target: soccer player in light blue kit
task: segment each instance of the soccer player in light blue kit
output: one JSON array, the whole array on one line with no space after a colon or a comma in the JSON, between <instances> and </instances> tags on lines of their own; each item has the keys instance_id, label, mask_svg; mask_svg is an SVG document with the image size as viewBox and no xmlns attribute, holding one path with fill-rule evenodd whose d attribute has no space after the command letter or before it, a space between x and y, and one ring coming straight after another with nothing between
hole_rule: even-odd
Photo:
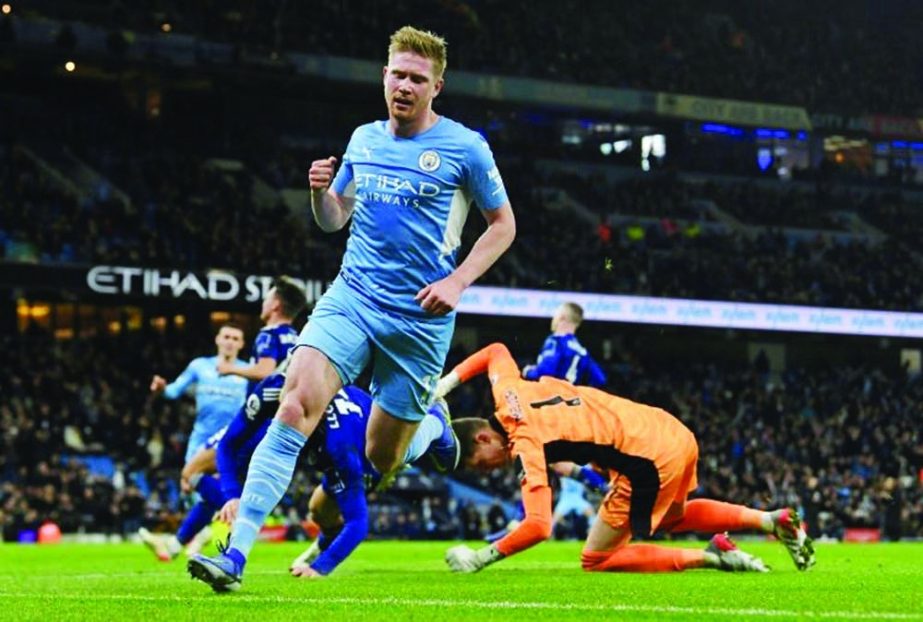
<instances>
[{"instance_id":1,"label":"soccer player in light blue kit","mask_svg":"<svg viewBox=\"0 0 923 622\"><path fill-rule=\"evenodd\" d=\"M277 416L253 455L227 552L214 562L229 584L237 580L264 518L280 500L291 480L298 454L339 388L354 381L372 360L372 409L366 433L366 457L385 480L403 463L413 461L442 430L438 420L424 419L454 331L454 311L465 289L481 276L510 245L515 235L515 219L491 151L482 136L432 111L432 100L442 91L446 42L433 34L405 26L392 35L382 81L389 119L360 126L352 134L341 166L334 179L335 157L313 162L309 171L312 209L316 222L323 231L338 231L352 218L350 235L339 276L317 304L294 352ZM456 255L470 202L474 201L489 224L464 261L456 267ZM316 576L307 565L298 576Z\"/></svg>"},{"instance_id":2,"label":"soccer player in light blue kit","mask_svg":"<svg viewBox=\"0 0 923 622\"><path fill-rule=\"evenodd\" d=\"M314 489L309 504L310 517L321 527L321 533L311 546L292 563L291 572L297 576L307 572L321 576L329 575L366 538L368 531L368 512L366 491L381 475L370 466L365 454L366 428L371 410L371 397L359 387L347 385L337 393L302 452L301 463L323 473L322 484ZM284 373L280 371L260 383L262 399L259 404L248 402L246 410L242 409L215 447L214 461L219 480L198 473L201 482L208 482L212 496L224 499L219 519L232 524L238 515L243 475L256 445L264 436L276 409L270 389L281 390ZM435 416L440 422L443 432L427 449L421 458L429 467L442 472L453 470L458 464L460 448L452 431L449 413L444 401L439 400L430 407L426 417ZM197 555L191 558L188 567L192 576L211 585L216 592L236 591L240 586L240 575L235 582L227 582L216 566L213 558Z\"/></svg>"},{"instance_id":3,"label":"soccer player in light blue kit","mask_svg":"<svg viewBox=\"0 0 923 622\"><path fill-rule=\"evenodd\" d=\"M190 362L184 371L170 385L159 374L153 377L150 388L153 393L162 393L166 399L176 400L194 385L197 415L188 439L184 462L188 462L205 444L209 438L228 424L243 404L247 394L247 380L239 376L219 374L218 364L224 362L243 366L246 362L237 358L244 344L244 333L239 327L229 324L221 326L215 340L218 352L216 356L199 357Z\"/></svg>"}]
</instances>

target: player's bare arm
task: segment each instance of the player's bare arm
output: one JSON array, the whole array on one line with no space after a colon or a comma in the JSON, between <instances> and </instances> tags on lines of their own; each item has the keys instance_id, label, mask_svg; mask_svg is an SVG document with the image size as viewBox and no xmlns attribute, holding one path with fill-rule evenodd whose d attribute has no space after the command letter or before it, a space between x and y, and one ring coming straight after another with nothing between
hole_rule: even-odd
<instances>
[{"instance_id":1,"label":"player's bare arm","mask_svg":"<svg viewBox=\"0 0 923 622\"><path fill-rule=\"evenodd\" d=\"M154 375L151 382L150 387L150 391L154 393L160 393L166 388L167 384L166 379L159 375Z\"/></svg>"},{"instance_id":2,"label":"player's bare arm","mask_svg":"<svg viewBox=\"0 0 923 622\"><path fill-rule=\"evenodd\" d=\"M329 187L334 178L337 159L332 156L325 159L313 161L308 173L312 210L315 220L320 228L326 232L333 232L339 230L348 222L353 210L353 200L339 195Z\"/></svg>"},{"instance_id":3,"label":"player's bare arm","mask_svg":"<svg viewBox=\"0 0 923 622\"><path fill-rule=\"evenodd\" d=\"M445 315L456 308L464 291L489 269L509 247L515 238L516 230L515 217L509 202L494 210L481 210L489 226L481 235L462 264L450 275L423 288L415 297L422 309L434 315Z\"/></svg>"},{"instance_id":4,"label":"player's bare arm","mask_svg":"<svg viewBox=\"0 0 923 622\"><path fill-rule=\"evenodd\" d=\"M272 374L276 367L276 360L272 357L261 357L257 364L246 366L236 366L233 361L220 361L217 365L217 370L219 374L226 375L236 375L252 381L260 381Z\"/></svg>"},{"instance_id":5,"label":"player's bare arm","mask_svg":"<svg viewBox=\"0 0 923 622\"><path fill-rule=\"evenodd\" d=\"M218 513L218 520L227 524L228 525L232 525L239 513L240 498L234 498L228 500Z\"/></svg>"},{"instance_id":6,"label":"player's bare arm","mask_svg":"<svg viewBox=\"0 0 923 622\"><path fill-rule=\"evenodd\" d=\"M197 476L201 476L210 474L216 472L216 453L214 448L210 448L201 450L194 455L192 459L185 464L181 472L181 489L183 493L189 493L193 491L195 487L193 480L197 480Z\"/></svg>"}]
</instances>

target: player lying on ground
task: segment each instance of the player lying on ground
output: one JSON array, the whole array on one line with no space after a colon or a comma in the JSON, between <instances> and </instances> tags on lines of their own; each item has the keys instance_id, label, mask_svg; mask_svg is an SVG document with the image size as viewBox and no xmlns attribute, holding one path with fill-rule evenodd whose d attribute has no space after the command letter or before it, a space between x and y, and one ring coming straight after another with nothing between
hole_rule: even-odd
<instances>
[{"instance_id":1,"label":"player lying on ground","mask_svg":"<svg viewBox=\"0 0 923 622\"><path fill-rule=\"evenodd\" d=\"M323 472L322 485L315 490L310 503L312 515L323 531L308 554L299 557L290 570L295 577L312 578L327 575L350 554L367 535L368 516L365 491L378 483L381 476L365 456L365 442L372 404L371 396L357 387L348 386L338 392L326 411L325 417L310 438L303 456L306 463ZM239 589L243 571L252 543L245 547L236 540L240 524L248 520L238 514L242 490L241 475L247 471L251 455L270 424L275 405L261 410L263 417L237 418L218 445L216 456L222 492L226 499L219 518L234 525L228 546L217 557L193 556L188 563L189 572L219 592ZM425 447L429 437L414 437L405 455L407 462L425 459L431 467L444 471L455 469L459 455L459 448L450 425L448 410L441 401L429 408L426 417L441 427L442 433ZM244 525L252 530L261 526Z\"/></svg>"},{"instance_id":2,"label":"player lying on ground","mask_svg":"<svg viewBox=\"0 0 923 622\"><path fill-rule=\"evenodd\" d=\"M442 395L478 374L488 373L496 409L491 419L457 419L453 424L461 449L460 467L487 471L514 463L519 474L526 517L516 529L493 544L477 550L462 545L449 549L445 558L453 571L472 572L547 539L552 531L551 490L548 480L547 464L562 461L594 465L610 472L611 487L600 508L581 556L583 568L588 571L675 571L703 567L730 570L767 571L761 560L740 550L724 533L713 537L706 551L629 543L634 533L647 538L658 529L670 532L719 532L741 530L758 530L775 534L788 550L797 567L803 571L815 563L814 552L797 513L790 508L767 512L707 499L687 500L687 495L696 488L697 443L691 431L666 411L620 398L589 387L578 387L558 379L543 376L537 383L521 379L517 365L504 345L495 343L470 356L439 382L437 394Z\"/></svg>"},{"instance_id":3,"label":"player lying on ground","mask_svg":"<svg viewBox=\"0 0 923 622\"><path fill-rule=\"evenodd\" d=\"M291 563L290 572L295 576L315 577L318 569L325 567L324 557L329 555L335 544L342 534L350 529L353 521L337 494L336 489L327 485L327 478L325 474L324 485L315 488L309 502L309 516L320 528L321 532L318 538L300 555ZM417 466L442 473L453 471L458 465L460 448L451 427L448 407L444 400L439 400L429 408L428 415L437 417L444 425L444 432L437 440L432 442L423 455L413 463ZM364 462L367 480L372 473L377 478L377 473L368 462ZM367 482L367 488L375 483L374 479Z\"/></svg>"}]
</instances>

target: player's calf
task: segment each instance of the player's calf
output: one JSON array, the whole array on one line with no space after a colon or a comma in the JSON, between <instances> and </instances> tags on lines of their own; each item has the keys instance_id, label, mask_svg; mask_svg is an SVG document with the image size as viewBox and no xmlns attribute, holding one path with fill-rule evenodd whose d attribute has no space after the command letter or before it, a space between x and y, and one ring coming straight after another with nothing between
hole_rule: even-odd
<instances>
[{"instance_id":1,"label":"player's calf","mask_svg":"<svg viewBox=\"0 0 923 622\"><path fill-rule=\"evenodd\" d=\"M676 572L705 566L704 551L660 546L648 544L629 544L607 551L599 551L584 549L581 556L581 565L586 572L631 572L635 573L668 572Z\"/></svg>"}]
</instances>

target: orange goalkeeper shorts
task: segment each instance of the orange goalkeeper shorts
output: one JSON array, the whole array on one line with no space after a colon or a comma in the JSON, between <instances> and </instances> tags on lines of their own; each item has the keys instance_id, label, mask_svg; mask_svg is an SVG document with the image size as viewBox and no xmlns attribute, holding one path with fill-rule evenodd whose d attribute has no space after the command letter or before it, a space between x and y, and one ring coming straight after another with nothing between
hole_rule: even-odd
<instances>
[{"instance_id":1,"label":"orange goalkeeper shorts","mask_svg":"<svg viewBox=\"0 0 923 622\"><path fill-rule=\"evenodd\" d=\"M685 505L688 494L697 488L697 473L698 447L693 434L683 426L672 435L669 442L659 441L647 451L642 447L635 452L623 447L620 452L631 454L630 465L620 471L610 471L610 490L600 506L598 517L614 529L630 528L632 534L637 537L648 537L656 531L665 515L674 504Z\"/></svg>"}]
</instances>

